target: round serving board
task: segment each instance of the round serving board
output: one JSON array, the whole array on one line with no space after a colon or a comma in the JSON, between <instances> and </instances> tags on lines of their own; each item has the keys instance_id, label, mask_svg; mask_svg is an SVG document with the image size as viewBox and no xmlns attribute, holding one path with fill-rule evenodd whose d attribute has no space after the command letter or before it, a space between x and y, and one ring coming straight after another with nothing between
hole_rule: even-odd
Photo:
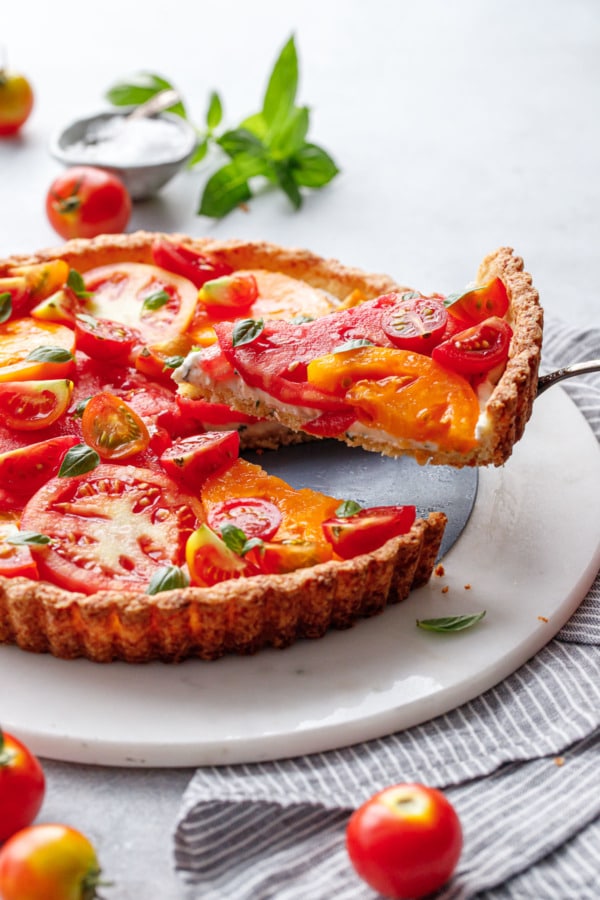
<instances>
[{"instance_id":1,"label":"round serving board","mask_svg":"<svg viewBox=\"0 0 600 900\"><path fill-rule=\"evenodd\" d=\"M443 560L444 572L399 605L346 631L329 633L322 640L301 642L283 651L264 651L252 657L231 657L210 663L191 659L178 665L95 664L84 660L63 661L6 646L0 648L0 707L3 728L22 738L41 757L88 763L124 766L186 766L257 761L332 749L404 729L447 711L481 693L514 671L552 638L585 596L600 566L600 448L584 418L561 388L554 388L538 399L525 435L504 467L479 472L461 471L420 467L335 445L310 445L278 456L260 455L262 466L300 486L304 483L342 497L351 497L367 504L416 502L420 510L446 507L452 520ZM487 616L471 630L446 636L417 629L415 619L482 611ZM468 520L462 534L453 523Z\"/></svg>"}]
</instances>

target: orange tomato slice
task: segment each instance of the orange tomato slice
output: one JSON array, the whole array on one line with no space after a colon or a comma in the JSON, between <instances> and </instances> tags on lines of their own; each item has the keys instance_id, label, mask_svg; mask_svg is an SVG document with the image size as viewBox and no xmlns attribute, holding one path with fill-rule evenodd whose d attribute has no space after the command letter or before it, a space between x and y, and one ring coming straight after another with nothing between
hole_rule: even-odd
<instances>
[{"instance_id":1,"label":"orange tomato slice","mask_svg":"<svg viewBox=\"0 0 600 900\"><path fill-rule=\"evenodd\" d=\"M10 320L0 325L0 381L48 380L66 378L72 373L74 366L75 336L72 330L63 325L47 322L39 322L29 316L20 319Z\"/></svg>"},{"instance_id":2,"label":"orange tomato slice","mask_svg":"<svg viewBox=\"0 0 600 900\"><path fill-rule=\"evenodd\" d=\"M32 300L40 301L49 296L65 284L69 274L69 265L65 260L58 259L45 262L11 268L10 275L24 276Z\"/></svg>"}]
</instances>

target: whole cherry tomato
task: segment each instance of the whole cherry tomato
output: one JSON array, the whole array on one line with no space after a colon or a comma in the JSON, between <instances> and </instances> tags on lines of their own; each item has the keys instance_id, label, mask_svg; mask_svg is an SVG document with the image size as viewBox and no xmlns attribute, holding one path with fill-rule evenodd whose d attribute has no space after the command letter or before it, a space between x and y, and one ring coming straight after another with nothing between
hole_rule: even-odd
<instances>
[{"instance_id":1,"label":"whole cherry tomato","mask_svg":"<svg viewBox=\"0 0 600 900\"><path fill-rule=\"evenodd\" d=\"M22 829L10 838L0 851L0 895L3 900L92 900L97 897L96 888L100 883L100 869L94 847L82 833L68 826L60 824L41 824Z\"/></svg>"},{"instance_id":2,"label":"whole cherry tomato","mask_svg":"<svg viewBox=\"0 0 600 900\"><path fill-rule=\"evenodd\" d=\"M125 186L118 177L111 173L95 167L77 166L68 169L53 181L48 191L46 199L46 212L51 225L59 235L65 239L80 238L92 238L103 233L122 233L129 222L131 211L131 199Z\"/></svg>"},{"instance_id":3,"label":"whole cherry tomato","mask_svg":"<svg viewBox=\"0 0 600 900\"><path fill-rule=\"evenodd\" d=\"M4 841L18 831L32 823L41 807L45 791L45 777L40 763L31 751L16 738L0 729L0 842Z\"/></svg>"},{"instance_id":4,"label":"whole cherry tomato","mask_svg":"<svg viewBox=\"0 0 600 900\"><path fill-rule=\"evenodd\" d=\"M0 136L7 136L15 134L28 118L33 107L34 97L31 85L25 76L1 67L0 72Z\"/></svg>"},{"instance_id":5,"label":"whole cherry tomato","mask_svg":"<svg viewBox=\"0 0 600 900\"><path fill-rule=\"evenodd\" d=\"M392 900L416 900L440 888L449 880L455 869L462 849L462 831L459 819L452 805L439 790L415 783L393 785L377 793L351 815L346 832L346 846L351 861L358 875L374 889Z\"/></svg>"}]
</instances>

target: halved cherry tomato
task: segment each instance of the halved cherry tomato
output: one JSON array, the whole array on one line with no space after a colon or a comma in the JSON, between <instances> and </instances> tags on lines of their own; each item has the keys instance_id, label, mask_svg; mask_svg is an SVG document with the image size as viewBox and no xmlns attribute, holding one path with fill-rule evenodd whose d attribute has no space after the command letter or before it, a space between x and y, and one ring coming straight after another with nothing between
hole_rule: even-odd
<instances>
[{"instance_id":1,"label":"halved cherry tomato","mask_svg":"<svg viewBox=\"0 0 600 900\"><path fill-rule=\"evenodd\" d=\"M470 375L486 372L505 362L508 358L512 329L505 320L497 317L491 317L459 333L437 345L432 352L432 358L441 365L464 375Z\"/></svg>"},{"instance_id":2,"label":"halved cherry tomato","mask_svg":"<svg viewBox=\"0 0 600 900\"><path fill-rule=\"evenodd\" d=\"M82 303L73 290L69 286L64 286L40 302L31 309L30 315L34 318L43 321L48 321L66 324L72 327L75 323L75 317L82 309Z\"/></svg>"},{"instance_id":3,"label":"halved cherry tomato","mask_svg":"<svg viewBox=\"0 0 600 900\"><path fill-rule=\"evenodd\" d=\"M27 545L10 543L10 538L16 536L19 530L20 513L13 511L0 512L0 577L26 577L37 581L39 577L37 565ZM2 776L1 761L2 755L0 751L0 808L3 808L2 799ZM7 836L2 834L2 820L0 820L0 842Z\"/></svg>"},{"instance_id":4,"label":"halved cherry tomato","mask_svg":"<svg viewBox=\"0 0 600 900\"><path fill-rule=\"evenodd\" d=\"M156 571L166 565L182 565L187 538L204 516L200 502L181 488L164 473L132 466L101 464L91 472L80 476L51 478L26 504L21 521L21 529L47 535L51 540L51 544L33 548L41 576L64 588L89 594L104 589L145 590Z\"/></svg>"},{"instance_id":5,"label":"halved cherry tomato","mask_svg":"<svg viewBox=\"0 0 600 900\"><path fill-rule=\"evenodd\" d=\"M73 372L75 343L73 331L65 326L48 322L39 322L29 316L0 324L0 381L33 380L48 380L69 377Z\"/></svg>"},{"instance_id":6,"label":"halved cherry tomato","mask_svg":"<svg viewBox=\"0 0 600 900\"><path fill-rule=\"evenodd\" d=\"M223 431L221 432L209 432L175 439L171 445L160 455L160 463L166 472L189 489L194 490L200 487L208 476L221 471L238 458L240 439L237 431Z\"/></svg>"},{"instance_id":7,"label":"halved cherry tomato","mask_svg":"<svg viewBox=\"0 0 600 900\"><path fill-rule=\"evenodd\" d=\"M77 349L85 353L92 358L102 361L113 362L125 365L135 346L141 343L141 335L135 329L111 320L99 318L85 314L78 314L75 320L75 336Z\"/></svg>"},{"instance_id":8,"label":"halved cherry tomato","mask_svg":"<svg viewBox=\"0 0 600 900\"><path fill-rule=\"evenodd\" d=\"M413 506L383 506L362 509L353 515L345 517L337 516L322 522L323 533L338 556L348 559L363 553L369 553L378 548L392 538L407 533L414 523L417 509Z\"/></svg>"},{"instance_id":9,"label":"halved cherry tomato","mask_svg":"<svg viewBox=\"0 0 600 900\"><path fill-rule=\"evenodd\" d=\"M144 343L150 344L166 340L185 332L192 318L197 301L197 289L190 280L152 265L122 262L93 269L84 274L85 289L93 294L86 303L86 310L95 317L108 319L128 326L141 334Z\"/></svg>"},{"instance_id":10,"label":"halved cherry tomato","mask_svg":"<svg viewBox=\"0 0 600 900\"><path fill-rule=\"evenodd\" d=\"M82 432L85 443L97 452L101 458L106 460L125 459L142 452L148 448L150 440L148 429L138 414L121 398L108 392L103 392L91 398L84 408L81 422Z\"/></svg>"},{"instance_id":11,"label":"halved cherry tomato","mask_svg":"<svg viewBox=\"0 0 600 900\"><path fill-rule=\"evenodd\" d=\"M216 533L220 533L223 527L227 525L233 525L243 531L247 538L259 538L268 542L276 533L282 522L282 515L276 504L262 497L247 497L242 499L232 498L215 505L209 511L207 517L208 524Z\"/></svg>"},{"instance_id":12,"label":"halved cherry tomato","mask_svg":"<svg viewBox=\"0 0 600 900\"><path fill-rule=\"evenodd\" d=\"M54 259L43 262L20 266L11 267L9 274L24 277L30 300L36 303L49 296L64 285L67 281L69 273L69 264L63 259Z\"/></svg>"},{"instance_id":13,"label":"halved cherry tomato","mask_svg":"<svg viewBox=\"0 0 600 900\"><path fill-rule=\"evenodd\" d=\"M17 495L30 497L47 481L55 476L59 469L65 455L69 449L79 442L79 438L75 435L64 435L9 451L0 454L0 485Z\"/></svg>"},{"instance_id":14,"label":"halved cherry tomato","mask_svg":"<svg viewBox=\"0 0 600 900\"><path fill-rule=\"evenodd\" d=\"M192 584L200 586L212 586L220 582L256 573L248 562L233 551L206 524L202 524L190 536L187 541L185 554Z\"/></svg>"},{"instance_id":15,"label":"halved cherry tomato","mask_svg":"<svg viewBox=\"0 0 600 900\"><path fill-rule=\"evenodd\" d=\"M414 900L425 897L443 886L451 877L459 860L463 844L461 824L453 806L441 791L420 784L410 783L391 786L376 793L351 815L346 831L346 845L351 862L358 875L378 893L392 900Z\"/></svg>"},{"instance_id":16,"label":"halved cherry tomato","mask_svg":"<svg viewBox=\"0 0 600 900\"><path fill-rule=\"evenodd\" d=\"M17 276L12 276L0 278L0 296L2 316L1 321L5 321L9 318L17 318L27 314L31 305L30 298L30 291L28 287L24 276Z\"/></svg>"},{"instance_id":17,"label":"halved cherry tomato","mask_svg":"<svg viewBox=\"0 0 600 900\"><path fill-rule=\"evenodd\" d=\"M41 807L45 791L45 776L40 762L27 746L12 735L0 730L0 808L2 812L0 819L0 843L5 841L19 830L29 826L36 816Z\"/></svg>"},{"instance_id":18,"label":"halved cherry tomato","mask_svg":"<svg viewBox=\"0 0 600 900\"><path fill-rule=\"evenodd\" d=\"M73 382L66 379L59 380L0 382L0 415L5 425L13 429L29 431L45 428L60 418L68 408L73 390Z\"/></svg>"},{"instance_id":19,"label":"halved cherry tomato","mask_svg":"<svg viewBox=\"0 0 600 900\"><path fill-rule=\"evenodd\" d=\"M251 273L234 273L205 282L198 292L198 300L210 308L216 307L231 314L247 309L254 303L258 296L258 289L256 280Z\"/></svg>"},{"instance_id":20,"label":"halved cherry tomato","mask_svg":"<svg viewBox=\"0 0 600 900\"><path fill-rule=\"evenodd\" d=\"M177 244L164 238L156 238L152 246L152 255L156 265L189 279L199 289L206 281L230 274L234 270L231 266L223 261L212 258L182 244Z\"/></svg>"},{"instance_id":21,"label":"halved cherry tomato","mask_svg":"<svg viewBox=\"0 0 600 900\"><path fill-rule=\"evenodd\" d=\"M448 311L452 316L470 324L478 323L490 317L503 317L509 309L509 300L506 288L502 280L496 277L484 284L473 288L456 296L447 298L446 302Z\"/></svg>"},{"instance_id":22,"label":"halved cherry tomato","mask_svg":"<svg viewBox=\"0 0 600 900\"><path fill-rule=\"evenodd\" d=\"M383 314L382 324L385 332L390 339L393 345L401 349L429 355L434 346L442 339L446 326L448 314L442 300L434 297L426 297L406 295L402 295L400 300Z\"/></svg>"},{"instance_id":23,"label":"halved cherry tomato","mask_svg":"<svg viewBox=\"0 0 600 900\"><path fill-rule=\"evenodd\" d=\"M245 559L263 573L268 574L283 574L302 568L312 567L331 558L323 545L313 541L293 540L281 541L283 542L264 541L247 552Z\"/></svg>"},{"instance_id":24,"label":"halved cherry tomato","mask_svg":"<svg viewBox=\"0 0 600 900\"><path fill-rule=\"evenodd\" d=\"M0 894L4 900L82 900L92 900L97 897L96 888L100 883L100 868L94 847L82 833L66 825L52 823L35 825L22 829L11 837L0 851Z\"/></svg>"}]
</instances>

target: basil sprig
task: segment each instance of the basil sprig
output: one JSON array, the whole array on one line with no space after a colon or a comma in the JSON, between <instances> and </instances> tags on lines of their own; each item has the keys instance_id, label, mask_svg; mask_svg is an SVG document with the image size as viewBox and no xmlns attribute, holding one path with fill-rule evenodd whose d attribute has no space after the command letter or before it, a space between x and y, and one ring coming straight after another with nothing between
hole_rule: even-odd
<instances>
[{"instance_id":1,"label":"basil sprig","mask_svg":"<svg viewBox=\"0 0 600 900\"><path fill-rule=\"evenodd\" d=\"M223 541L228 548L238 555L243 557L249 550L255 547L262 547L264 542L259 538L252 538L248 539L244 531L238 527L232 524L226 524L221 529L221 536Z\"/></svg>"},{"instance_id":2,"label":"basil sprig","mask_svg":"<svg viewBox=\"0 0 600 900\"><path fill-rule=\"evenodd\" d=\"M472 627L484 618L486 611L484 610L478 613L467 615L459 615L419 620L416 621L417 626L425 630L443 633L448 633L462 631Z\"/></svg>"},{"instance_id":3,"label":"basil sprig","mask_svg":"<svg viewBox=\"0 0 600 900\"><path fill-rule=\"evenodd\" d=\"M250 201L255 194L253 179L260 178L264 183L282 191L296 210L304 203L302 189L318 189L328 184L340 171L327 151L308 139L310 123L310 108L296 103L300 69L293 35L283 47L270 74L260 110L242 120L236 128L218 131L223 119L223 105L220 95L213 91L210 95L203 129L198 129L200 139L189 165L193 166L204 160L211 149L225 159L204 185L197 214L220 219L240 205ZM105 95L113 105L138 105L160 91L174 86L162 77L152 73L141 73L133 81L116 84ZM184 104L178 104L170 109L187 119Z\"/></svg>"}]
</instances>

